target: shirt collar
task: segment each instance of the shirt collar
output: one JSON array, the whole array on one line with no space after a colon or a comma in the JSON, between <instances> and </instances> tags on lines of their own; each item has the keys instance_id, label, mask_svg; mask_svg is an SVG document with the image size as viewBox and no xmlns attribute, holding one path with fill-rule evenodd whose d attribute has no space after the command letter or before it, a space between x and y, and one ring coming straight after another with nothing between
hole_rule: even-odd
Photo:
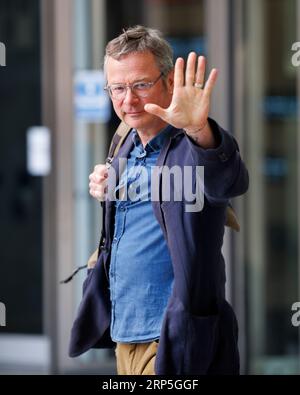
<instances>
[{"instance_id":1,"label":"shirt collar","mask_svg":"<svg viewBox=\"0 0 300 395\"><path fill-rule=\"evenodd\" d=\"M149 152L153 152L160 151L163 145L167 138L169 138L171 134L173 129L173 125L168 125L162 130L146 144L145 149L145 150ZM138 134L136 130L134 128L133 132L132 139L136 147L141 145L141 141Z\"/></svg>"}]
</instances>

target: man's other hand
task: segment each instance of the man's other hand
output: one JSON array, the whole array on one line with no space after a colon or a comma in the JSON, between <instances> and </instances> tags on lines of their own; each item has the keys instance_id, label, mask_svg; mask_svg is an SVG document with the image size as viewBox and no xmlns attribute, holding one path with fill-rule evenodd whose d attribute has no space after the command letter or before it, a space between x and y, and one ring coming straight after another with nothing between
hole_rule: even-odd
<instances>
[{"instance_id":1,"label":"man's other hand","mask_svg":"<svg viewBox=\"0 0 300 395\"><path fill-rule=\"evenodd\" d=\"M107 190L107 186L108 170L105 164L100 164L95 166L93 173L90 174L89 179L90 180L89 187L89 191L90 195L100 201L104 201Z\"/></svg>"}]
</instances>

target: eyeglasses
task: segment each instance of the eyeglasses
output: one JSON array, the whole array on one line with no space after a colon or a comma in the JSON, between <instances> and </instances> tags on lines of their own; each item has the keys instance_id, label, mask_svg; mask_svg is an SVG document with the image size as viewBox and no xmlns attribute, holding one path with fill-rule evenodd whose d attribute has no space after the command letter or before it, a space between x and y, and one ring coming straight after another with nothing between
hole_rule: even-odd
<instances>
[{"instance_id":1,"label":"eyeglasses","mask_svg":"<svg viewBox=\"0 0 300 395\"><path fill-rule=\"evenodd\" d=\"M151 88L154 86L163 75L163 73L161 73L157 79L151 82L136 82L132 84L114 84L106 86L104 89L109 92L111 98L115 100L123 100L125 97L127 92L127 88L131 89L132 93L137 96L140 97L147 97Z\"/></svg>"}]
</instances>

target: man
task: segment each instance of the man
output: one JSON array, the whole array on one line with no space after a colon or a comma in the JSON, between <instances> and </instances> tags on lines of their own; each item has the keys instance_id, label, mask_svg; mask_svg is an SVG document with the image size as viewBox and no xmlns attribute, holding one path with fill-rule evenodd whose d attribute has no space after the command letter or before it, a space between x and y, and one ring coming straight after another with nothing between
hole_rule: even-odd
<instances>
[{"instance_id":1,"label":"man","mask_svg":"<svg viewBox=\"0 0 300 395\"><path fill-rule=\"evenodd\" d=\"M117 156L112 163L112 169L119 170L119 158L128 159L127 166L117 181L115 201L106 194L111 174L105 165L97 165L90 177L90 192L93 197L105 201L105 242L95 268L90 270L84 285L83 299L71 333L70 356L76 356L93 347L116 347L118 374L239 374L239 359L237 345L237 322L231 306L225 301L225 269L221 250L223 239L226 209L230 198L244 193L248 187L248 173L240 157L237 144L233 137L218 126L216 122L209 118L210 98L217 76L217 70L213 69L205 83L205 58L192 53L188 56L186 67L182 58L178 58L173 68L171 48L158 31L139 26L127 30L107 45L105 63L107 86L115 112L131 129ZM178 179L169 179L171 199L163 199L162 186L164 179L154 181L141 175L151 175L154 166L182 169L189 167L193 169L186 181L197 187L198 180L195 169L204 166L204 187L196 190L204 193L203 207L199 210L187 210L187 199L174 199L174 193L178 185ZM132 188L136 190L137 199L127 199ZM150 190L156 190L158 198L151 201Z\"/></svg>"}]
</instances>

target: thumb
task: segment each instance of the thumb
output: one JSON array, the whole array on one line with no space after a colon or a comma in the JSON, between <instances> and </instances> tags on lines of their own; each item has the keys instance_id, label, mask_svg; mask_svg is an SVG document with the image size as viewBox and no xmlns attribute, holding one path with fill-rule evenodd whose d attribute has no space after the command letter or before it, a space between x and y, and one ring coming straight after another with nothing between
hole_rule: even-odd
<instances>
[{"instance_id":1,"label":"thumb","mask_svg":"<svg viewBox=\"0 0 300 395\"><path fill-rule=\"evenodd\" d=\"M144 110L149 113L157 116L165 120L166 118L166 110L155 104L147 104L144 106Z\"/></svg>"}]
</instances>

